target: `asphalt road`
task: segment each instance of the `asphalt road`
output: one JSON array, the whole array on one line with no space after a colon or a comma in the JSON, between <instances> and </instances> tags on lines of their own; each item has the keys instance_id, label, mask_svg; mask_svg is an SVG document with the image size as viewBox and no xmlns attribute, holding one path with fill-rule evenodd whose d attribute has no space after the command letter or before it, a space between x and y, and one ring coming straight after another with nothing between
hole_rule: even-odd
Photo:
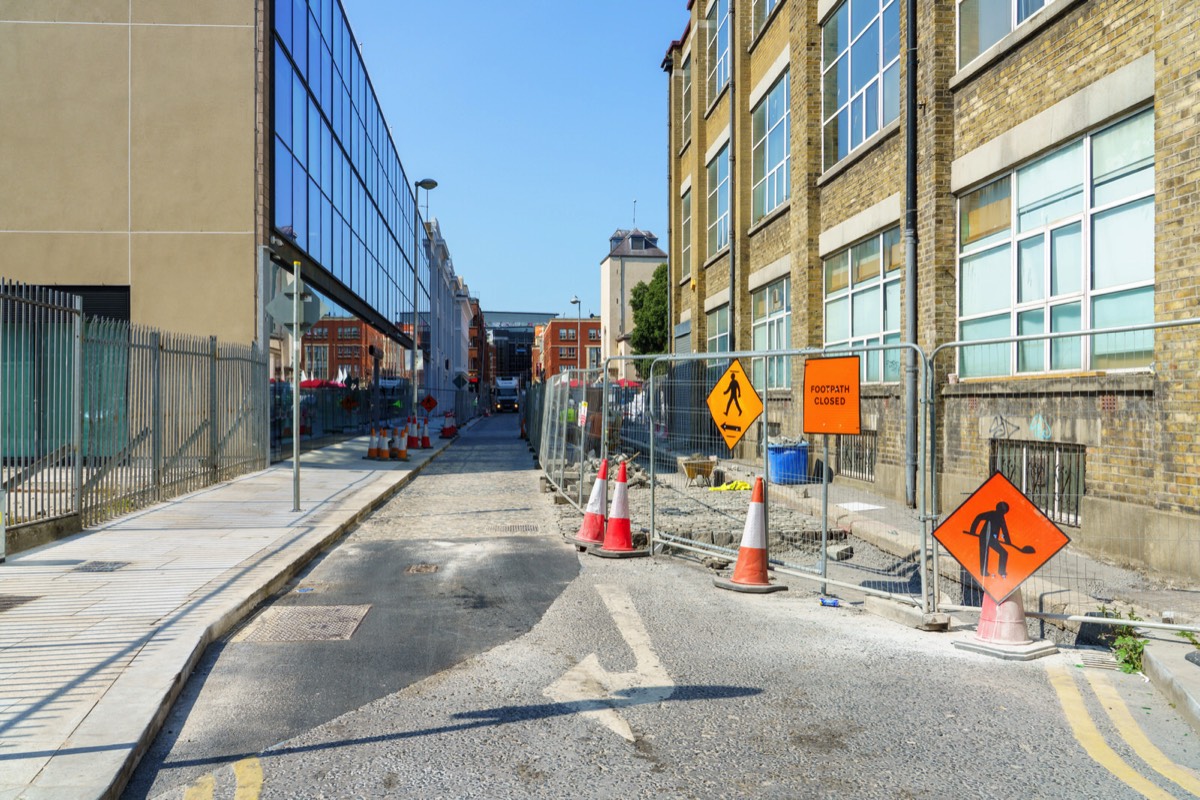
<instances>
[{"instance_id":1,"label":"asphalt road","mask_svg":"<svg viewBox=\"0 0 1200 800\"><path fill-rule=\"evenodd\" d=\"M958 650L951 643L972 633L926 634L865 613L849 598L841 608L822 608L810 582L794 581L789 592L756 597L716 590L705 567L675 557L612 561L577 555L553 530L554 508L528 469L505 490L448 500L445 488L464 476L487 473L510 449L515 463L529 464L527 450L503 435L492 449L477 447L467 435L445 473L417 481L346 544L347 550L378 541L425 544L427 552L471 554L486 562L509 546L502 536L520 513L540 527L521 545L545 555L526 573L486 572L496 584L543 584L544 603L536 610L519 608L525 589L448 585L443 596L460 599L443 617L423 605L405 631L427 629L421 647L475 633L475 610L495 610L494 628L512 622L490 649L465 653L462 660L308 728L281 730L268 747L225 746L218 762L203 754L234 718L257 715L262 694L295 695L280 675L313 652L306 646L239 687L240 694L215 696L204 726L182 716L167 726L179 732L149 795L176 798L634 798L1180 798L1200 795L1200 747L1195 734L1141 677L1080 666L1082 653L1072 650L1031 663L1012 663ZM463 607L497 592L502 602L490 609ZM512 421L501 417L478 432L488 435ZM577 517L564 513L560 529L568 534ZM341 691L315 682L312 691Z\"/></svg>"},{"instance_id":2,"label":"asphalt road","mask_svg":"<svg viewBox=\"0 0 1200 800\"><path fill-rule=\"evenodd\" d=\"M484 419L465 434L398 495L238 628L208 649L125 792L126 799L153 796L299 734L450 667L528 631L579 570L577 558L560 543L555 523L537 492L537 476L526 444L518 440L515 414ZM349 639L295 641L295 637L328 635L321 626L333 627L329 607L369 608ZM289 621L283 613L305 607L313 615Z\"/></svg>"}]
</instances>

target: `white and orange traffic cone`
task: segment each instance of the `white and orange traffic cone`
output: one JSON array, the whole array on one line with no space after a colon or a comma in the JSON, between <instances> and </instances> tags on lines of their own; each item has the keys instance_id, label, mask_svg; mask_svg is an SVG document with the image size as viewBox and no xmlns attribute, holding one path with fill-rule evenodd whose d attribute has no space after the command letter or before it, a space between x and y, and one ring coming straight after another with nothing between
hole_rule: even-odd
<instances>
[{"instance_id":1,"label":"white and orange traffic cone","mask_svg":"<svg viewBox=\"0 0 1200 800\"><path fill-rule=\"evenodd\" d=\"M581 550L602 543L604 537L605 521L605 505L607 498L607 484L608 462L605 458L601 463L597 477L593 485L589 500L579 532L573 539Z\"/></svg>"},{"instance_id":2,"label":"white and orange traffic cone","mask_svg":"<svg viewBox=\"0 0 1200 800\"><path fill-rule=\"evenodd\" d=\"M409 417L407 444L408 449L418 449L420 445L418 425L416 415Z\"/></svg>"},{"instance_id":3,"label":"white and orange traffic cone","mask_svg":"<svg viewBox=\"0 0 1200 800\"><path fill-rule=\"evenodd\" d=\"M399 437L399 433L398 429L394 428L392 430L392 436L389 441L389 455L391 460L399 460L400 454Z\"/></svg>"},{"instance_id":4,"label":"white and orange traffic cone","mask_svg":"<svg viewBox=\"0 0 1200 800\"><path fill-rule=\"evenodd\" d=\"M626 462L620 462L610 513L608 517L603 544L599 547L589 547L588 552L594 555L610 558L624 558L648 556L650 551L633 549L629 511Z\"/></svg>"},{"instance_id":5,"label":"white and orange traffic cone","mask_svg":"<svg viewBox=\"0 0 1200 800\"><path fill-rule=\"evenodd\" d=\"M407 441L409 427L406 422L405 428L397 435L397 445L399 450L398 459L402 461L408 461L409 459Z\"/></svg>"},{"instance_id":6,"label":"white and orange traffic cone","mask_svg":"<svg viewBox=\"0 0 1200 800\"><path fill-rule=\"evenodd\" d=\"M764 593L788 590L786 585L769 583L768 577L767 537L764 500L764 483L762 477L756 477L739 552L732 576L728 578L714 578L714 585L720 588L749 593Z\"/></svg>"},{"instance_id":7,"label":"white and orange traffic cone","mask_svg":"<svg viewBox=\"0 0 1200 800\"><path fill-rule=\"evenodd\" d=\"M421 449L428 449L432 447L429 436L428 425L428 416L423 421L421 439Z\"/></svg>"},{"instance_id":8,"label":"white and orange traffic cone","mask_svg":"<svg viewBox=\"0 0 1200 800\"><path fill-rule=\"evenodd\" d=\"M366 458L369 460L377 460L379 455L377 433L376 429L371 429L368 452Z\"/></svg>"}]
</instances>

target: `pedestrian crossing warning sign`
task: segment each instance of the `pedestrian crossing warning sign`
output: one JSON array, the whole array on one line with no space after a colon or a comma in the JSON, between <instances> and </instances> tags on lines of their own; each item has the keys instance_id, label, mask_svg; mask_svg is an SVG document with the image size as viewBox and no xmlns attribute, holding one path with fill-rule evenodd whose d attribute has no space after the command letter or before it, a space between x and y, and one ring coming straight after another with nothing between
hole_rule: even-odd
<instances>
[{"instance_id":1,"label":"pedestrian crossing warning sign","mask_svg":"<svg viewBox=\"0 0 1200 800\"><path fill-rule=\"evenodd\" d=\"M763 405L752 384L738 360L734 359L707 397L707 405L720 434L728 446L732 450L762 413Z\"/></svg>"},{"instance_id":2,"label":"pedestrian crossing warning sign","mask_svg":"<svg viewBox=\"0 0 1200 800\"><path fill-rule=\"evenodd\" d=\"M933 535L998 605L1070 541L1066 534L1001 473L996 472L934 530Z\"/></svg>"}]
</instances>

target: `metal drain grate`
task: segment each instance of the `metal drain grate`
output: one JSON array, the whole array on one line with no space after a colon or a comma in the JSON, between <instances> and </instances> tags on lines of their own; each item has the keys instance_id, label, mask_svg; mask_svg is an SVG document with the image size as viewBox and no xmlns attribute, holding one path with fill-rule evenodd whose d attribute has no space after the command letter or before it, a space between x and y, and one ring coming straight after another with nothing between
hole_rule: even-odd
<instances>
[{"instance_id":1,"label":"metal drain grate","mask_svg":"<svg viewBox=\"0 0 1200 800\"><path fill-rule=\"evenodd\" d=\"M87 561L71 571L82 572L98 573L105 572L113 572L130 565L133 562L113 561Z\"/></svg>"},{"instance_id":2,"label":"metal drain grate","mask_svg":"<svg viewBox=\"0 0 1200 800\"><path fill-rule=\"evenodd\" d=\"M510 525L504 526L503 531L508 533L527 532L537 532L540 530L540 526L535 524L512 524Z\"/></svg>"},{"instance_id":3,"label":"metal drain grate","mask_svg":"<svg viewBox=\"0 0 1200 800\"><path fill-rule=\"evenodd\" d=\"M234 638L233 642L284 642L349 640L356 630L371 607L370 605L348 606L277 606L266 609L263 613Z\"/></svg>"},{"instance_id":4,"label":"metal drain grate","mask_svg":"<svg viewBox=\"0 0 1200 800\"><path fill-rule=\"evenodd\" d=\"M438 565L434 564L412 564L405 569L405 574L427 574L436 573L438 570Z\"/></svg>"},{"instance_id":5,"label":"metal drain grate","mask_svg":"<svg viewBox=\"0 0 1200 800\"><path fill-rule=\"evenodd\" d=\"M1119 665L1113 653L1109 651L1092 650L1080 652L1080 664L1085 668L1101 669L1114 671L1119 670Z\"/></svg>"},{"instance_id":6,"label":"metal drain grate","mask_svg":"<svg viewBox=\"0 0 1200 800\"><path fill-rule=\"evenodd\" d=\"M0 613L10 610L39 598L34 596L0 595Z\"/></svg>"}]
</instances>

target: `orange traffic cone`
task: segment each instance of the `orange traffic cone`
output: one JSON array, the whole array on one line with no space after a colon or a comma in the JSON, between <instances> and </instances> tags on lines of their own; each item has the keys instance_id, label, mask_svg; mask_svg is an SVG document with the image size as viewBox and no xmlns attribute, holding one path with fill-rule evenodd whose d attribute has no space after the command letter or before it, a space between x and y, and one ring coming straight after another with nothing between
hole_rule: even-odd
<instances>
[{"instance_id":1,"label":"orange traffic cone","mask_svg":"<svg viewBox=\"0 0 1200 800\"><path fill-rule=\"evenodd\" d=\"M731 579L715 578L714 583L717 587L741 592L764 593L788 590L786 585L768 583L767 537L764 502L764 485L762 477L756 477L754 487L737 559Z\"/></svg>"},{"instance_id":2,"label":"orange traffic cone","mask_svg":"<svg viewBox=\"0 0 1200 800\"><path fill-rule=\"evenodd\" d=\"M419 432L415 415L409 418L407 441L407 445L408 449L418 449L420 445Z\"/></svg>"},{"instance_id":3,"label":"orange traffic cone","mask_svg":"<svg viewBox=\"0 0 1200 800\"><path fill-rule=\"evenodd\" d=\"M597 477L593 485L589 500L579 532L574 538L577 545L582 549L601 543L603 539L605 524L605 504L607 497L607 484L608 462L605 458L601 463Z\"/></svg>"},{"instance_id":4,"label":"orange traffic cone","mask_svg":"<svg viewBox=\"0 0 1200 800\"><path fill-rule=\"evenodd\" d=\"M648 556L650 550L635 550L632 545L628 498L626 463L621 461L619 468L614 491L611 509L608 519L603 544L599 547L592 547L587 551L594 555L610 558L624 558Z\"/></svg>"},{"instance_id":5,"label":"orange traffic cone","mask_svg":"<svg viewBox=\"0 0 1200 800\"><path fill-rule=\"evenodd\" d=\"M379 461L389 461L391 457L391 443L388 438L387 429L383 427L380 432L378 447Z\"/></svg>"},{"instance_id":6,"label":"orange traffic cone","mask_svg":"<svg viewBox=\"0 0 1200 800\"><path fill-rule=\"evenodd\" d=\"M985 595L974 640L959 640L952 643L957 648L1009 660L1031 660L1058 652L1055 644L1046 640L1032 640L1028 633L1021 591L1017 590L999 604L989 595Z\"/></svg>"},{"instance_id":7,"label":"orange traffic cone","mask_svg":"<svg viewBox=\"0 0 1200 800\"><path fill-rule=\"evenodd\" d=\"M392 432L392 437L389 441L389 450L391 459L395 460L399 460L401 456L401 448L400 433L398 428L393 427Z\"/></svg>"},{"instance_id":8,"label":"orange traffic cone","mask_svg":"<svg viewBox=\"0 0 1200 800\"><path fill-rule=\"evenodd\" d=\"M375 429L371 429L367 459L371 460L375 460L379 457L377 433Z\"/></svg>"},{"instance_id":9,"label":"orange traffic cone","mask_svg":"<svg viewBox=\"0 0 1200 800\"><path fill-rule=\"evenodd\" d=\"M428 430L428 416L423 421L422 427L421 444L421 449L428 449L432 447Z\"/></svg>"},{"instance_id":10,"label":"orange traffic cone","mask_svg":"<svg viewBox=\"0 0 1200 800\"><path fill-rule=\"evenodd\" d=\"M408 461L409 459L407 442L409 427L406 422L405 428L397 435L397 445L399 450L398 457L400 461Z\"/></svg>"}]
</instances>

